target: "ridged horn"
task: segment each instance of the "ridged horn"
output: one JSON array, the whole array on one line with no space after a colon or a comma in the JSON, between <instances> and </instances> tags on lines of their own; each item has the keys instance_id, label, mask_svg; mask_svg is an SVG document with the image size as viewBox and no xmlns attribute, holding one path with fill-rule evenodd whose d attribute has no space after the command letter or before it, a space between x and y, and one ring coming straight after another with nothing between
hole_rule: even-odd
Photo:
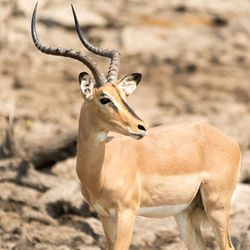
<instances>
[{"instance_id":1,"label":"ridged horn","mask_svg":"<svg viewBox=\"0 0 250 250\"><path fill-rule=\"evenodd\" d=\"M75 59L81 62L87 66L93 74L96 84L104 85L107 81L104 74L102 73L95 62L88 56L86 54L82 54L80 51L76 51L72 49L66 49L59 47L58 48L43 46L40 42L37 35L36 28L36 14L37 10L38 2L37 2L34 9L32 17L31 26L32 39L37 49L46 54L50 54L51 55L67 57Z\"/></svg>"},{"instance_id":2,"label":"ridged horn","mask_svg":"<svg viewBox=\"0 0 250 250\"><path fill-rule=\"evenodd\" d=\"M75 24L76 29L79 37L84 46L90 51L96 54L101 56L108 57L111 59L111 62L109 67L108 74L107 78L108 82L113 82L113 83L117 82L117 80L119 69L120 58L120 54L117 50L101 49L96 47L89 43L89 42L83 34L78 21L73 5L71 5L73 13Z\"/></svg>"}]
</instances>

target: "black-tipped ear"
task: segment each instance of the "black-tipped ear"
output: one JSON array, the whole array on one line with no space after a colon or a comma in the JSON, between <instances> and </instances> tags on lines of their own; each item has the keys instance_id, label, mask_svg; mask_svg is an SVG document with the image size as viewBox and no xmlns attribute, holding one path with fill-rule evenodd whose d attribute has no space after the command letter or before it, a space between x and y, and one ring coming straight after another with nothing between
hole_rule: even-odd
<instances>
[{"instance_id":1,"label":"black-tipped ear","mask_svg":"<svg viewBox=\"0 0 250 250\"><path fill-rule=\"evenodd\" d=\"M80 85L83 78L88 79L90 78L89 74L86 72L81 72L79 75L79 83Z\"/></svg>"},{"instance_id":2,"label":"black-tipped ear","mask_svg":"<svg viewBox=\"0 0 250 250\"><path fill-rule=\"evenodd\" d=\"M140 81L142 76L140 73L132 73L134 74L130 74L121 79L118 83L118 86L121 87L127 96L131 94L136 88Z\"/></svg>"},{"instance_id":3,"label":"black-tipped ear","mask_svg":"<svg viewBox=\"0 0 250 250\"><path fill-rule=\"evenodd\" d=\"M82 92L83 95L85 99L90 99L92 97L93 93L94 84L93 83L88 73L84 72L81 72L79 75L79 82Z\"/></svg>"},{"instance_id":4,"label":"black-tipped ear","mask_svg":"<svg viewBox=\"0 0 250 250\"><path fill-rule=\"evenodd\" d=\"M141 80L142 76L142 74L138 73L134 73L130 75L133 76L134 79L132 79L136 82L137 86Z\"/></svg>"}]
</instances>

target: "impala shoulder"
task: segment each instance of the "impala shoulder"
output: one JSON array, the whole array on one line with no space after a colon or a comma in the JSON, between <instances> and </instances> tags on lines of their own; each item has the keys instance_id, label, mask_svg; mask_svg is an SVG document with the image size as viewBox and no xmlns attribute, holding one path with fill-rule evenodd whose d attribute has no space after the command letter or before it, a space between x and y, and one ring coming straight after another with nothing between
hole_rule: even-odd
<instances>
[{"instance_id":1,"label":"impala shoulder","mask_svg":"<svg viewBox=\"0 0 250 250\"><path fill-rule=\"evenodd\" d=\"M203 132L204 141L205 139L206 143L213 147L217 147L221 148L222 151L227 151L232 153L230 154L238 155L240 158L240 147L238 142L233 138L227 135L218 129L208 124L204 123L200 123L202 134Z\"/></svg>"}]
</instances>

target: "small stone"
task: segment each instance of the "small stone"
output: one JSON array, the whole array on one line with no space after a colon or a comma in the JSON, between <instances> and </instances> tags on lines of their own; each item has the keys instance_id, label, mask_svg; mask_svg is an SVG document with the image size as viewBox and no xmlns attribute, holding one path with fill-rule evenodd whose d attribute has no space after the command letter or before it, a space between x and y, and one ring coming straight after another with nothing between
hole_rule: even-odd
<instances>
[{"instance_id":1,"label":"small stone","mask_svg":"<svg viewBox=\"0 0 250 250\"><path fill-rule=\"evenodd\" d=\"M51 6L51 7L44 10L40 13L40 21L49 26L57 25L58 26L62 26L68 29L73 29L75 28L75 24L72 18L72 13L71 9L64 5L63 6L57 5L55 6ZM76 10L79 22L81 26L99 26L104 27L107 23L106 19L104 18L96 12L91 10L92 9L82 8L78 7Z\"/></svg>"},{"instance_id":2,"label":"small stone","mask_svg":"<svg viewBox=\"0 0 250 250\"><path fill-rule=\"evenodd\" d=\"M187 11L187 7L183 5L180 5L176 7L175 6L174 11L179 12L181 12L182 13Z\"/></svg>"},{"instance_id":3,"label":"small stone","mask_svg":"<svg viewBox=\"0 0 250 250\"><path fill-rule=\"evenodd\" d=\"M215 26L222 27L228 25L228 22L225 18L217 16L212 19L212 24Z\"/></svg>"}]
</instances>

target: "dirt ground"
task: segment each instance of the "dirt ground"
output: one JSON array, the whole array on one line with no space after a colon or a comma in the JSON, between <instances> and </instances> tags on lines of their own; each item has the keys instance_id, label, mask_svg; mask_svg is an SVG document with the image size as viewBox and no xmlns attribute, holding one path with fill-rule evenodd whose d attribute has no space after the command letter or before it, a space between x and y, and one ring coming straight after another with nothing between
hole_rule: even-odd
<instances>
[{"instance_id":1,"label":"dirt ground","mask_svg":"<svg viewBox=\"0 0 250 250\"><path fill-rule=\"evenodd\" d=\"M80 42L75 30L70 4L73 3L83 30L90 41L100 47L119 49L121 57L120 77L133 72L142 73L143 78L138 88L128 101L140 117L152 126L178 121L201 121L213 125L239 142L243 154L241 175L230 217L230 230L233 242L237 249L250 249L250 244L247 240L250 236L250 64L250 2L246 0L236 1L211 0L207 1L192 0L188 1L181 0L171 1L160 0L154 1L140 0L59 0L39 0L37 17L37 31L42 44L77 49L87 53ZM48 56L39 52L33 45L30 33L30 20L36 0L0 0L0 145L3 144L10 117L14 119L14 140L22 155L0 156L0 249L61 249L105 249L105 241L99 219L82 198L75 172L75 156L70 157L51 166L37 170L32 164L20 164L22 156L36 144L50 145L53 139L77 129L79 112L82 101L78 83L78 74L88 69L80 63L67 58ZM132 241L131 249L159 249L164 250L185 249L173 219L153 219L137 218ZM208 249L218 249L211 228L203 228ZM106 73L110 60L91 55Z\"/></svg>"}]
</instances>

